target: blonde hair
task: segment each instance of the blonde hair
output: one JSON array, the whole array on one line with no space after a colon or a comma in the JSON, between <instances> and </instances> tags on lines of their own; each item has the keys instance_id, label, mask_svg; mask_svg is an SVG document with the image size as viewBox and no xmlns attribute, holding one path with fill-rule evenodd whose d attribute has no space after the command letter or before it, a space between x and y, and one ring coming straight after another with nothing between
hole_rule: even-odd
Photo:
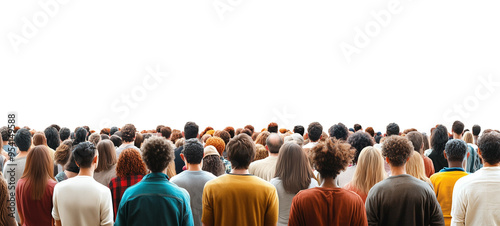
<instances>
[{"instance_id":1,"label":"blonde hair","mask_svg":"<svg viewBox=\"0 0 500 226\"><path fill-rule=\"evenodd\" d=\"M417 152L413 151L406 165L406 173L416 178L428 183L431 183L430 179L426 176L425 171L425 167L423 159L421 155Z\"/></svg>"},{"instance_id":2,"label":"blonde hair","mask_svg":"<svg viewBox=\"0 0 500 226\"><path fill-rule=\"evenodd\" d=\"M377 183L385 179L386 177L386 173L384 169L384 160L379 150L371 146L363 148L359 156L357 164L353 178L351 182L351 185L361 192L367 194L372 187Z\"/></svg>"},{"instance_id":3,"label":"blonde hair","mask_svg":"<svg viewBox=\"0 0 500 226\"><path fill-rule=\"evenodd\" d=\"M466 143L470 143L470 144L474 143L474 138L471 132L466 132L463 137L463 139Z\"/></svg>"}]
</instances>

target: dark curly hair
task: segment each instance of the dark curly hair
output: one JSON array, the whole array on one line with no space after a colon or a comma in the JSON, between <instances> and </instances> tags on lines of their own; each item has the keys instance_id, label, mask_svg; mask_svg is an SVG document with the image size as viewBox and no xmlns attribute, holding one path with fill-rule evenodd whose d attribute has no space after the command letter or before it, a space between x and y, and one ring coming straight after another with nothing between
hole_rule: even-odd
<instances>
[{"instance_id":1,"label":"dark curly hair","mask_svg":"<svg viewBox=\"0 0 500 226\"><path fill-rule=\"evenodd\" d=\"M145 164L142 160L140 153L136 150L136 149L130 148L124 150L120 153L116 168L116 173L117 177L124 177L132 175L144 175L147 173Z\"/></svg>"},{"instance_id":2,"label":"dark curly hair","mask_svg":"<svg viewBox=\"0 0 500 226\"><path fill-rule=\"evenodd\" d=\"M414 148L412 144L409 140L404 137L398 136L389 136L384 140L382 147L382 155L388 158L392 166L400 166L404 165L412 153Z\"/></svg>"},{"instance_id":3,"label":"dark curly hair","mask_svg":"<svg viewBox=\"0 0 500 226\"><path fill-rule=\"evenodd\" d=\"M445 150L448 161L453 162L462 162L464 159L467 152L468 147L464 140L457 139L454 139L450 140L446 143Z\"/></svg>"},{"instance_id":4,"label":"dark curly hair","mask_svg":"<svg viewBox=\"0 0 500 226\"><path fill-rule=\"evenodd\" d=\"M269 123L269 124L267 128L267 132L268 131L271 133L277 133L278 131L278 124L274 122L273 122Z\"/></svg>"},{"instance_id":5,"label":"dark curly hair","mask_svg":"<svg viewBox=\"0 0 500 226\"><path fill-rule=\"evenodd\" d=\"M333 137L339 140L342 140L346 141L348 137L349 133L347 128L344 124L340 123L339 123L334 125L329 128L329 133L330 137Z\"/></svg>"},{"instance_id":6,"label":"dark curly hair","mask_svg":"<svg viewBox=\"0 0 500 226\"><path fill-rule=\"evenodd\" d=\"M365 147L374 145L374 142L371 136L367 133L360 130L351 135L347 140L347 141L351 146L352 147L356 149L356 153L354 158L352 163L356 164L359 156L361 152Z\"/></svg>"},{"instance_id":7,"label":"dark curly hair","mask_svg":"<svg viewBox=\"0 0 500 226\"><path fill-rule=\"evenodd\" d=\"M354 157L355 152L348 143L342 142L334 138L328 138L323 142L319 143L314 147L310 151L310 155L313 164L316 169L320 174L321 178L336 178L338 174L346 168L352 161Z\"/></svg>"},{"instance_id":8,"label":"dark curly hair","mask_svg":"<svg viewBox=\"0 0 500 226\"><path fill-rule=\"evenodd\" d=\"M221 131L217 131L214 133L214 137L220 137L224 142L226 146L227 144L230 140L231 139L231 135L227 131L223 130Z\"/></svg>"},{"instance_id":9,"label":"dark curly hair","mask_svg":"<svg viewBox=\"0 0 500 226\"><path fill-rule=\"evenodd\" d=\"M479 151L483 160L488 163L494 165L492 164L497 164L500 160L500 133L493 131L494 132L485 133L481 136L478 142Z\"/></svg>"},{"instance_id":10,"label":"dark curly hair","mask_svg":"<svg viewBox=\"0 0 500 226\"><path fill-rule=\"evenodd\" d=\"M143 160L149 169L150 170L155 173L163 171L174 158L173 147L169 144L165 138L161 137L152 137L144 141L141 148L142 152L142 156Z\"/></svg>"},{"instance_id":11,"label":"dark curly hair","mask_svg":"<svg viewBox=\"0 0 500 226\"><path fill-rule=\"evenodd\" d=\"M186 161L191 164L200 164L202 160L204 153L204 148L203 146L198 139L194 138L193 138L186 140L182 150L181 153L183 154ZM223 143L222 139L221 142Z\"/></svg>"},{"instance_id":12,"label":"dark curly hair","mask_svg":"<svg viewBox=\"0 0 500 226\"><path fill-rule=\"evenodd\" d=\"M135 126L132 124L126 124L126 125L122 127L121 132L122 132L122 136L121 136L124 142L130 142L134 141L135 137L137 131Z\"/></svg>"},{"instance_id":13,"label":"dark curly hair","mask_svg":"<svg viewBox=\"0 0 500 226\"><path fill-rule=\"evenodd\" d=\"M307 130L308 132L308 136L310 141L315 142L319 140L320 139L323 132L323 128L321 124L318 122L313 122L311 123L310 123Z\"/></svg>"},{"instance_id":14,"label":"dark curly hair","mask_svg":"<svg viewBox=\"0 0 500 226\"><path fill-rule=\"evenodd\" d=\"M225 173L225 170L224 165L221 159L216 155L208 155L204 157L203 158L202 170L209 172L215 175L215 176L219 176Z\"/></svg>"}]
</instances>

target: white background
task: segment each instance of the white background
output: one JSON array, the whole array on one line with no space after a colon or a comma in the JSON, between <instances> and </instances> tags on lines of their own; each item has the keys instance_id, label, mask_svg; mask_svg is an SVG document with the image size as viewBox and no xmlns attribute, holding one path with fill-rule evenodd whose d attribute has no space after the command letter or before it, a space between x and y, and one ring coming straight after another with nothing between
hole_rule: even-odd
<instances>
[{"instance_id":1,"label":"white background","mask_svg":"<svg viewBox=\"0 0 500 226\"><path fill-rule=\"evenodd\" d=\"M0 71L2 86L1 118L7 119L7 112L17 111L19 125L41 130L53 123L72 128L86 124L97 131L104 126L134 123L138 129L152 129L161 123L181 130L186 120L196 121L201 127L212 126L219 130L229 125L237 128L251 123L258 131L272 121L290 129L297 124L306 125L315 120L322 123L325 131L334 123L343 122L350 128L355 122L384 132L388 123L397 122L403 129L413 127L426 132L434 125L443 122L449 129L454 119L461 119L469 129L475 122L485 128L500 128L499 107L500 18L498 1L397 1L377 0L323 1L234 1L96 1L92 0L60 2L41 0L37 1L0 1ZM367 24L372 34L348 61L340 46L346 44L356 47L353 40L360 37L358 29L365 33ZM165 72L160 80L151 80L147 68ZM125 95L137 95L133 106L129 106L120 99ZM383 25L372 14L390 13ZM142 83L146 78L154 88L144 89ZM57 3L46 10L41 6L48 2ZM29 25L36 30L23 34ZM464 110L461 114L454 108L455 104Z\"/></svg>"}]
</instances>

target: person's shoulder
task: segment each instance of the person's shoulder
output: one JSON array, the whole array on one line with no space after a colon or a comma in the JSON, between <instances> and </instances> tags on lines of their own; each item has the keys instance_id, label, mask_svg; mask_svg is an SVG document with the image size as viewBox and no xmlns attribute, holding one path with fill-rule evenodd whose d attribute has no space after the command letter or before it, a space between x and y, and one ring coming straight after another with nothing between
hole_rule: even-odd
<instances>
[{"instance_id":1,"label":"person's shoulder","mask_svg":"<svg viewBox=\"0 0 500 226\"><path fill-rule=\"evenodd\" d=\"M282 183L281 179L277 177L273 178L269 181L269 182L274 185L276 185Z\"/></svg>"},{"instance_id":2,"label":"person's shoulder","mask_svg":"<svg viewBox=\"0 0 500 226\"><path fill-rule=\"evenodd\" d=\"M355 193L354 191L342 188L341 189L340 193L345 195L346 199L350 200L355 203L361 204L365 204L364 203L359 194Z\"/></svg>"}]
</instances>

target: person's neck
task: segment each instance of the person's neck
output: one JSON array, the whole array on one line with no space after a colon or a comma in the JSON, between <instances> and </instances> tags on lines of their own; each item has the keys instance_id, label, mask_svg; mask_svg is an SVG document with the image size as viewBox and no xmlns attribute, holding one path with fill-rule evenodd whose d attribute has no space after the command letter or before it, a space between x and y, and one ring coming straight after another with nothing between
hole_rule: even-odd
<instances>
[{"instance_id":1,"label":"person's neck","mask_svg":"<svg viewBox=\"0 0 500 226\"><path fill-rule=\"evenodd\" d=\"M495 164L490 164L484 161L483 160L484 165L482 166L487 167L499 167L500 166L500 162Z\"/></svg>"},{"instance_id":2,"label":"person's neck","mask_svg":"<svg viewBox=\"0 0 500 226\"><path fill-rule=\"evenodd\" d=\"M401 166L394 166L390 165L391 172L391 176L396 176L404 174L406 174L405 165Z\"/></svg>"},{"instance_id":3,"label":"person's neck","mask_svg":"<svg viewBox=\"0 0 500 226\"><path fill-rule=\"evenodd\" d=\"M453 133L453 139L462 139L462 135L456 134L458 133Z\"/></svg>"},{"instance_id":4,"label":"person's neck","mask_svg":"<svg viewBox=\"0 0 500 226\"><path fill-rule=\"evenodd\" d=\"M462 162L461 161L455 162L457 161L448 161L448 167L451 168L463 168Z\"/></svg>"},{"instance_id":5,"label":"person's neck","mask_svg":"<svg viewBox=\"0 0 500 226\"><path fill-rule=\"evenodd\" d=\"M64 171L67 177L70 178L74 177L78 175L77 173L71 172L67 170Z\"/></svg>"},{"instance_id":6,"label":"person's neck","mask_svg":"<svg viewBox=\"0 0 500 226\"><path fill-rule=\"evenodd\" d=\"M278 157L279 155L279 153L273 153L269 152L269 157Z\"/></svg>"},{"instance_id":7,"label":"person's neck","mask_svg":"<svg viewBox=\"0 0 500 226\"><path fill-rule=\"evenodd\" d=\"M8 142L10 141L4 141L3 140L2 145L8 145Z\"/></svg>"},{"instance_id":8,"label":"person's neck","mask_svg":"<svg viewBox=\"0 0 500 226\"><path fill-rule=\"evenodd\" d=\"M186 163L187 172L188 171L201 171L202 169L201 164L194 164Z\"/></svg>"},{"instance_id":9,"label":"person's neck","mask_svg":"<svg viewBox=\"0 0 500 226\"><path fill-rule=\"evenodd\" d=\"M94 169L92 167L90 168L80 168L80 170L78 176L88 176L93 177L94 173Z\"/></svg>"},{"instance_id":10,"label":"person's neck","mask_svg":"<svg viewBox=\"0 0 500 226\"><path fill-rule=\"evenodd\" d=\"M335 182L335 178L331 177L329 178L323 178L321 183L321 187L326 188L338 188L337 184Z\"/></svg>"},{"instance_id":11,"label":"person's neck","mask_svg":"<svg viewBox=\"0 0 500 226\"><path fill-rule=\"evenodd\" d=\"M250 174L248 170L249 169L234 169L234 167L231 171L231 174L238 174L242 175L246 174Z\"/></svg>"},{"instance_id":12,"label":"person's neck","mask_svg":"<svg viewBox=\"0 0 500 226\"><path fill-rule=\"evenodd\" d=\"M28 151L20 151L18 155L17 154L16 158L25 157L28 155Z\"/></svg>"},{"instance_id":13,"label":"person's neck","mask_svg":"<svg viewBox=\"0 0 500 226\"><path fill-rule=\"evenodd\" d=\"M130 141L132 142L123 142L122 145L126 146L127 145L134 144L134 141Z\"/></svg>"}]
</instances>

